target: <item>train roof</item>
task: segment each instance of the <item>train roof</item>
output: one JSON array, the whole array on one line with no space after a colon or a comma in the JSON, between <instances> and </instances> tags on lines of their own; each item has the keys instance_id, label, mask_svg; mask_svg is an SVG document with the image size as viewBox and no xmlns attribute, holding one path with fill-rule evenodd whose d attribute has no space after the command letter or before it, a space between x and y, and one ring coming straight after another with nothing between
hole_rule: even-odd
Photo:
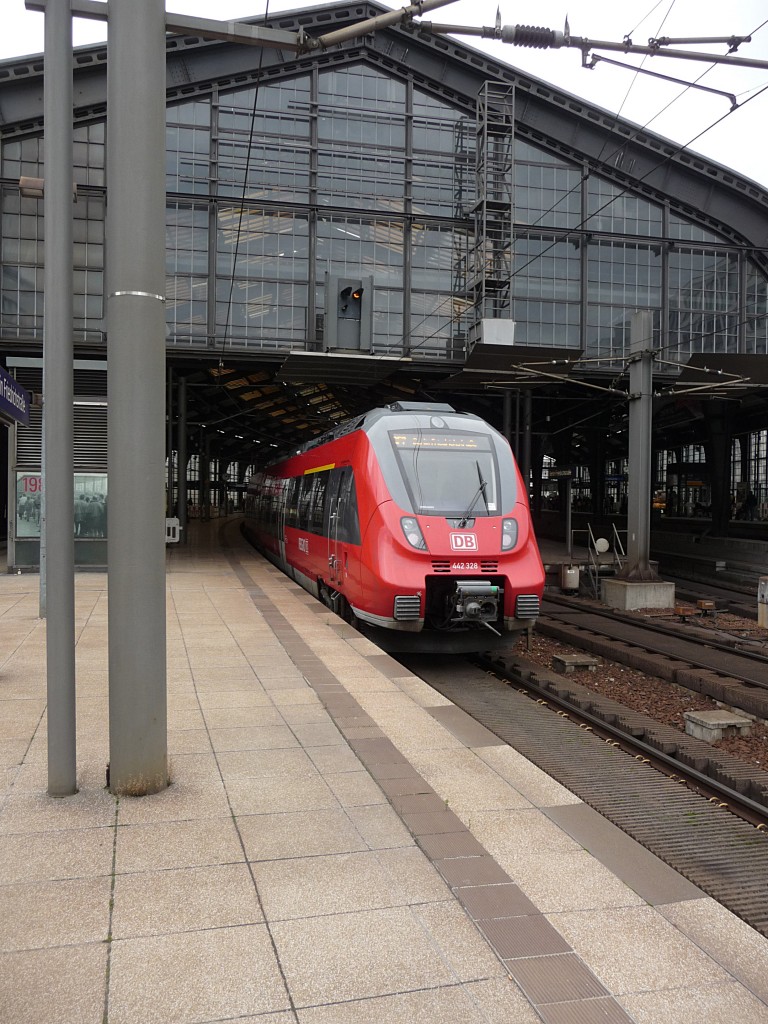
<instances>
[{"instance_id":1,"label":"train roof","mask_svg":"<svg viewBox=\"0 0 768 1024\"><path fill-rule=\"evenodd\" d=\"M472 413L458 413L454 407L447 403L431 402L399 401L386 406L374 408L365 413L340 422L330 430L310 441L299 449L300 454L339 438L356 430L365 428L385 416L406 413L437 414L449 414L460 415L475 419L481 418Z\"/></svg>"}]
</instances>

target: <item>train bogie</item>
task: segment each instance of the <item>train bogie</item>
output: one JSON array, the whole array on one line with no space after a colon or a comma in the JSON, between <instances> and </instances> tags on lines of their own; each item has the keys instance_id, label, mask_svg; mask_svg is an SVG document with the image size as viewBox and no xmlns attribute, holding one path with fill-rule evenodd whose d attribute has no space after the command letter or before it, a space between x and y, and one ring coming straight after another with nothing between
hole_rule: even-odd
<instances>
[{"instance_id":1,"label":"train bogie","mask_svg":"<svg viewBox=\"0 0 768 1024\"><path fill-rule=\"evenodd\" d=\"M340 428L257 477L249 485L247 532L274 562L316 596L347 617L388 650L486 650L528 628L537 617L545 576L531 527L527 498L509 446L499 433L475 416L456 413L448 406L413 403L376 410Z\"/></svg>"}]
</instances>

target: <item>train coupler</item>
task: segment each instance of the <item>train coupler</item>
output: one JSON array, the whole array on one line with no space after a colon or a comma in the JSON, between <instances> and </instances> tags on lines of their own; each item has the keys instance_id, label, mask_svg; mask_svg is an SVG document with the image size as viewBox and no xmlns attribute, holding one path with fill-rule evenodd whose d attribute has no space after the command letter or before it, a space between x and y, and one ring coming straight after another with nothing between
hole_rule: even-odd
<instances>
[{"instance_id":1,"label":"train coupler","mask_svg":"<svg viewBox=\"0 0 768 1024\"><path fill-rule=\"evenodd\" d=\"M458 580L451 595L449 597L451 623L476 623L484 626L499 634L490 623L497 621L499 616L499 604L503 599L503 587L483 581L465 580Z\"/></svg>"}]
</instances>

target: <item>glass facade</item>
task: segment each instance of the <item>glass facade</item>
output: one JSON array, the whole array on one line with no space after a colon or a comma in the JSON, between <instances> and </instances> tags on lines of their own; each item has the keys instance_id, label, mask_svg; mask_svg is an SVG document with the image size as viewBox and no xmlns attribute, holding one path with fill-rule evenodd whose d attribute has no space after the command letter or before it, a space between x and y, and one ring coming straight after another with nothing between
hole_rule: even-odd
<instances>
[{"instance_id":1,"label":"glass facade","mask_svg":"<svg viewBox=\"0 0 768 1024\"><path fill-rule=\"evenodd\" d=\"M476 307L469 280L468 253L477 247L477 120L471 108L461 109L419 87L414 80L363 64L317 69L295 77L238 87L211 85L210 95L170 106L167 113L167 317L170 349L260 352L322 349L325 275L373 278L373 353L426 359L462 357ZM499 308L516 322L515 344L559 346L580 350L607 370L625 359L632 312L652 309L659 347L670 360L682 362L695 352L768 354L768 282L743 248L676 215L667 205L623 191L590 168L522 140L495 142L510 157L510 238L493 240L493 255L510 275ZM25 136L2 145L2 336L37 343L42 339L44 226L39 200L19 195L19 176L44 177L41 139ZM104 343L105 127L95 122L75 130L74 308L76 341Z\"/></svg>"}]
</instances>

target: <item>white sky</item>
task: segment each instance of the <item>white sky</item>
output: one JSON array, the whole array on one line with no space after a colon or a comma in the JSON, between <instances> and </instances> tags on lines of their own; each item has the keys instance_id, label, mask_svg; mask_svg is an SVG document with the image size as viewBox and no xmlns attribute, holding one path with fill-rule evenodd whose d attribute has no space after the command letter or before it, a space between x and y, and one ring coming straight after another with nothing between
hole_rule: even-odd
<instances>
[{"instance_id":1,"label":"white sky","mask_svg":"<svg viewBox=\"0 0 768 1024\"><path fill-rule=\"evenodd\" d=\"M467 44L652 130L768 186L768 90L749 101L768 81L768 69L746 69L659 57L645 58L645 68L691 82L704 75L700 84L735 95L740 106L729 114L731 103L725 97L690 89L602 63L592 70L584 69L579 49L533 50L472 37L458 37ZM635 43L645 45L650 37L726 37L753 34L752 43L742 45L736 55L768 62L768 4L763 0L731 0L729 4L709 0L539 0L513 3L501 1L501 24L524 24L562 30L567 15L572 35L619 42L628 34ZM2 0L0 59L42 52L44 15L26 11L24 0ZM167 0L167 10L227 20L263 15L268 8L265 0ZM421 20L475 26L494 26L498 0L459 0L429 13ZM75 46L105 40L106 24L76 18L74 25ZM270 0L269 13L319 6L314 0ZM644 58L597 50L611 59L640 65ZM723 54L728 46L697 44L680 48ZM388 5L398 9L406 4L388 0Z\"/></svg>"}]
</instances>

